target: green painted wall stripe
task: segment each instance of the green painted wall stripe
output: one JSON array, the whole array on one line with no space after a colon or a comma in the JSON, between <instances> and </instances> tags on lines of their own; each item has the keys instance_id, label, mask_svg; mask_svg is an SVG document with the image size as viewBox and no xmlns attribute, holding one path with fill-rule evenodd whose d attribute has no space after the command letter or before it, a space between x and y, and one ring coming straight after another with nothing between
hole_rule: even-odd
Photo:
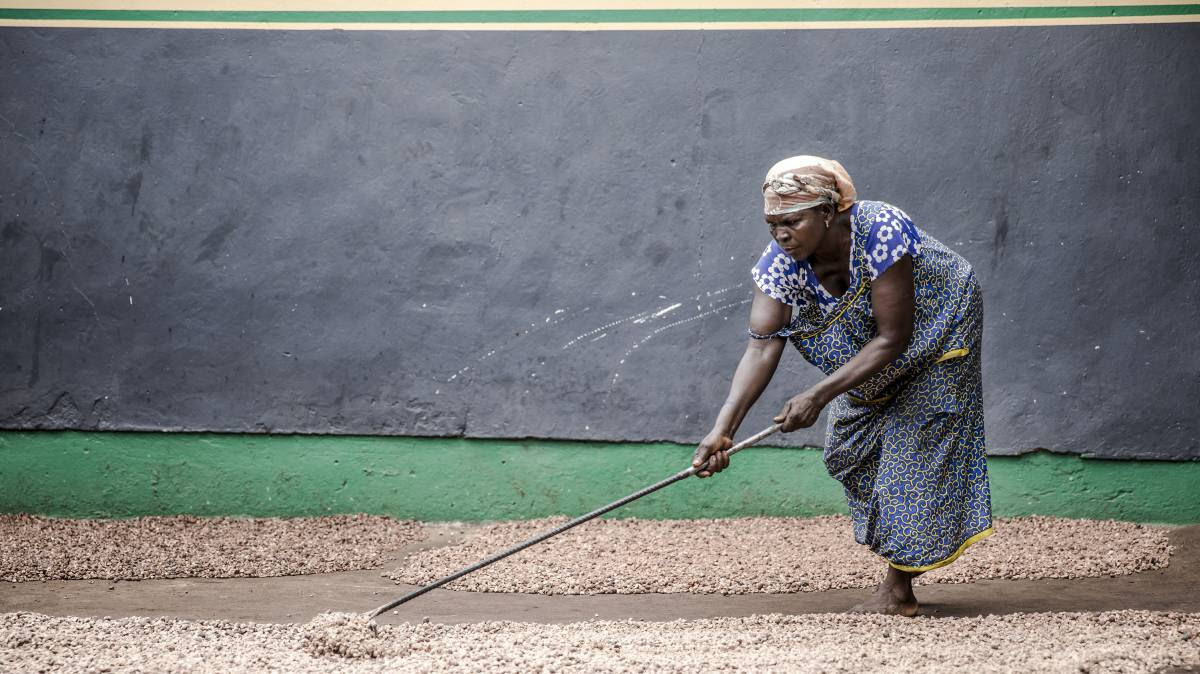
<instances>
[{"instance_id":1,"label":"green painted wall stripe","mask_svg":"<svg viewBox=\"0 0 1200 674\"><path fill-rule=\"evenodd\" d=\"M259 11L31 9L0 8L0 19L155 22L343 23L397 23L420 24L458 23L593 23L602 24L639 23L754 23L833 22L1027 20L1188 16L1200 15L1200 4L1180 5L1122 5L1023 7L960 7L743 9L559 10L399 11Z\"/></svg>"},{"instance_id":2,"label":"green painted wall stripe","mask_svg":"<svg viewBox=\"0 0 1200 674\"><path fill-rule=\"evenodd\" d=\"M430 521L519 519L586 512L673 473L690 460L692 447L673 444L617 444L550 441L515 441L394 437L80 432L0 432L0 513L24 512L63 517L120 517L169 514L268 516L298 516L361 511ZM1200 522L1200 462L1112 461L1041 452L1017 457L989 457L995 514L1002 516L1033 514L1180 524ZM653 518L727 517L757 515L812 515L846 512L841 488L824 470L819 450L760 447L738 454L729 471L709 480L684 481L627 506L613 515Z\"/></svg>"}]
</instances>

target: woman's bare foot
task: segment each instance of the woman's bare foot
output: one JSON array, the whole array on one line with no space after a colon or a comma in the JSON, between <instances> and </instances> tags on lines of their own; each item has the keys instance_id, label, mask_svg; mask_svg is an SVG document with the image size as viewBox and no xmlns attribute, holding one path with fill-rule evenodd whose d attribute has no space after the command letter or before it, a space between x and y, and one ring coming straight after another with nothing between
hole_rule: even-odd
<instances>
[{"instance_id":1,"label":"woman's bare foot","mask_svg":"<svg viewBox=\"0 0 1200 674\"><path fill-rule=\"evenodd\" d=\"M849 612L856 613L869 613L912 617L917 615L919 606L912 589L911 582L913 577L920 574L902 571L889 566L887 574L870 598L852 608Z\"/></svg>"}]
</instances>

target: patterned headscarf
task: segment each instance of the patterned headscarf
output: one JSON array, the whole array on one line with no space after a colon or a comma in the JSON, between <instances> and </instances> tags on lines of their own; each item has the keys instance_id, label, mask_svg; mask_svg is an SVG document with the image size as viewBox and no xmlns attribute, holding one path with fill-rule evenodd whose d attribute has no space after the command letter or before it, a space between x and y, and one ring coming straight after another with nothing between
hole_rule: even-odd
<instances>
[{"instance_id":1,"label":"patterned headscarf","mask_svg":"<svg viewBox=\"0 0 1200 674\"><path fill-rule=\"evenodd\" d=\"M794 212L818 206L826 203L834 205L837 211L844 211L852 205L856 197L855 188L847 172L837 161L814 156L803 155L787 158L777 163L768 172L763 184L764 212L767 216Z\"/></svg>"}]
</instances>

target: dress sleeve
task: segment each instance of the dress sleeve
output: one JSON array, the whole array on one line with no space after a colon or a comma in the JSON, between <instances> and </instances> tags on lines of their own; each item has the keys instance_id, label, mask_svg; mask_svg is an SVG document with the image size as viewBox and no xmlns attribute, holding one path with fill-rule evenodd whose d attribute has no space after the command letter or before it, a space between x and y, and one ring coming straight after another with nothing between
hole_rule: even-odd
<instances>
[{"instance_id":1,"label":"dress sleeve","mask_svg":"<svg viewBox=\"0 0 1200 674\"><path fill-rule=\"evenodd\" d=\"M758 288L766 295L784 304L794 307L800 307L808 302L804 272L793 258L773 241L764 251L759 260L751 270L752 277ZM786 327L774 333L764 335L747 330L749 336L755 339L769 339L777 337L786 337L791 334L790 329Z\"/></svg>"},{"instance_id":2,"label":"dress sleeve","mask_svg":"<svg viewBox=\"0 0 1200 674\"><path fill-rule=\"evenodd\" d=\"M803 273L796 261L773 241L767 247L751 271L754 282L763 293L782 303L795 307L803 306L808 301L805 295L805 281Z\"/></svg>"},{"instance_id":3,"label":"dress sleeve","mask_svg":"<svg viewBox=\"0 0 1200 674\"><path fill-rule=\"evenodd\" d=\"M920 235L915 225L905 212L891 205L884 205L875 215L868 234L866 247L869 267L872 280L876 279L888 268L906 254L915 258L919 255L921 247Z\"/></svg>"}]
</instances>

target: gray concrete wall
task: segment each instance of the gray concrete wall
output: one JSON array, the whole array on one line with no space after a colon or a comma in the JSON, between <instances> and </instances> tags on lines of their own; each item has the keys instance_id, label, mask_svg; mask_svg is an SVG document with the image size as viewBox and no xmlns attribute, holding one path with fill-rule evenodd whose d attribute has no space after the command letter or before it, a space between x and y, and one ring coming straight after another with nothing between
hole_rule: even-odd
<instances>
[{"instance_id":1,"label":"gray concrete wall","mask_svg":"<svg viewBox=\"0 0 1200 674\"><path fill-rule=\"evenodd\" d=\"M696 441L709 428L743 344L751 264L769 239L760 214L759 179L774 160L803 151L839 158L855 178L862 198L890 201L975 264L986 290L985 383L990 450L1001 454L1037 447L1110 456L1200 459L1200 357L1196 213L1200 211L1200 25L956 29L694 32L388 32L0 29L0 427L444 435ZM746 430L766 425L785 397L816 381L817 372L791 352ZM821 444L823 423L784 442Z\"/></svg>"}]
</instances>

